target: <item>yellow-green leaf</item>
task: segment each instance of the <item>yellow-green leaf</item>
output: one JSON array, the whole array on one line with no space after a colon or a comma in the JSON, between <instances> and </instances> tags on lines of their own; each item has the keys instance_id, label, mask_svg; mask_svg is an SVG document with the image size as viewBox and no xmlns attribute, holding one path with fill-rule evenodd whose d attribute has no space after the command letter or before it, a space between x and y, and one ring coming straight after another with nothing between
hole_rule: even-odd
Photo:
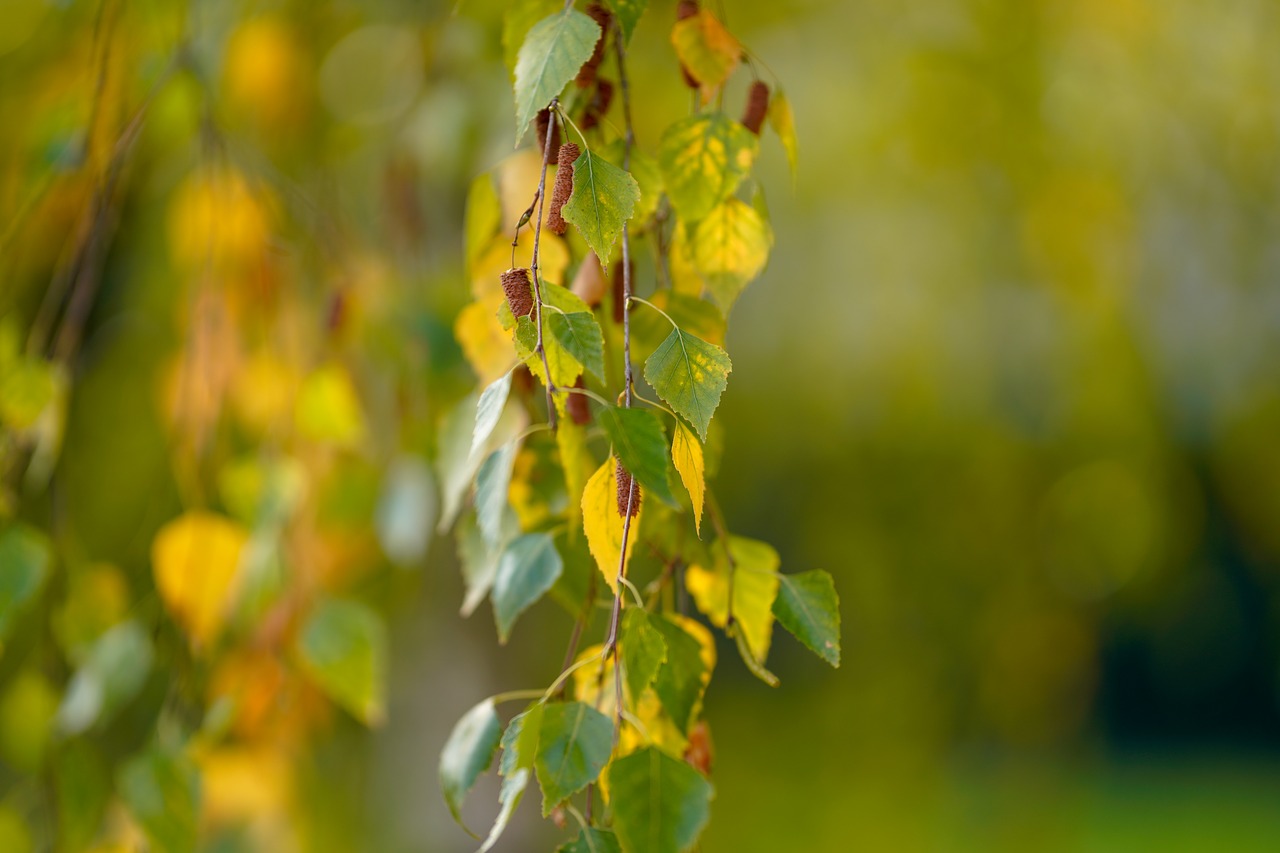
<instances>
[{"instance_id":1,"label":"yellow-green leaf","mask_svg":"<svg viewBox=\"0 0 1280 853\"><path fill-rule=\"evenodd\" d=\"M778 90L774 94L770 102L767 115L768 123L778 136L784 148L790 167L793 183L796 178L798 166L798 144L793 111L789 100L782 91Z\"/></svg>"},{"instance_id":2,"label":"yellow-green leaf","mask_svg":"<svg viewBox=\"0 0 1280 853\"><path fill-rule=\"evenodd\" d=\"M672 452L673 463L690 497L694 511L696 529L700 536L700 523L704 505L705 489L705 478L704 459L702 445L689 429L682 423L678 423L673 435Z\"/></svg>"},{"instance_id":3,"label":"yellow-green leaf","mask_svg":"<svg viewBox=\"0 0 1280 853\"><path fill-rule=\"evenodd\" d=\"M698 14L676 22L672 32L671 41L682 64L700 84L704 103L727 79L740 62L743 52L742 44L729 33L710 11L703 9Z\"/></svg>"},{"instance_id":4,"label":"yellow-green leaf","mask_svg":"<svg viewBox=\"0 0 1280 853\"><path fill-rule=\"evenodd\" d=\"M616 462L611 456L588 480L582 495L582 507L583 523L589 549L607 583L615 591L622 542L623 520L617 511L616 488ZM632 519L627 545L626 560L630 561L645 509L642 502L639 514Z\"/></svg>"},{"instance_id":5,"label":"yellow-green leaf","mask_svg":"<svg viewBox=\"0 0 1280 853\"><path fill-rule=\"evenodd\" d=\"M724 350L676 327L668 337L645 362L644 375L646 380L654 389L677 413L691 422L704 441L710 421L727 384L727 379L733 365Z\"/></svg>"},{"instance_id":6,"label":"yellow-green leaf","mask_svg":"<svg viewBox=\"0 0 1280 853\"><path fill-rule=\"evenodd\" d=\"M581 153L573 165L573 193L563 208L563 218L577 228L603 265L607 266L612 248L620 235L627 220L631 217L640 198L640 189L635 179L627 172L588 150Z\"/></svg>"},{"instance_id":7,"label":"yellow-green leaf","mask_svg":"<svg viewBox=\"0 0 1280 853\"><path fill-rule=\"evenodd\" d=\"M750 170L758 147L757 137L739 123L719 113L690 117L674 123L664 134L659 149L658 160L667 194L682 220L692 222L702 219L718 204L730 196Z\"/></svg>"},{"instance_id":8,"label":"yellow-green leaf","mask_svg":"<svg viewBox=\"0 0 1280 853\"><path fill-rule=\"evenodd\" d=\"M771 228L756 209L736 198L730 198L711 211L697 226L694 238L694 258L696 266L717 302L726 314L744 287L761 272L767 262L773 239Z\"/></svg>"},{"instance_id":9,"label":"yellow-green leaf","mask_svg":"<svg viewBox=\"0 0 1280 853\"><path fill-rule=\"evenodd\" d=\"M700 610L716 626L723 627L727 625L730 575L732 569L733 613L736 629L741 632L754 658L761 664L766 660L770 646L774 619L773 605L778 593L779 581L777 574L780 562L777 552L766 543L730 535L727 546L734 564L731 570L723 542L716 542L713 567L691 566L686 573L686 586Z\"/></svg>"}]
</instances>

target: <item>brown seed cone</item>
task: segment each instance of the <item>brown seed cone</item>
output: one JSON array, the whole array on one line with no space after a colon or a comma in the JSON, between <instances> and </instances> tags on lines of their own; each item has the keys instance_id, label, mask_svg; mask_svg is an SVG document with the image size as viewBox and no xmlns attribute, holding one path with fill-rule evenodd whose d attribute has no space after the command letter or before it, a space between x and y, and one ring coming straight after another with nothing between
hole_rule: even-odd
<instances>
[{"instance_id":1,"label":"brown seed cone","mask_svg":"<svg viewBox=\"0 0 1280 853\"><path fill-rule=\"evenodd\" d=\"M676 8L676 16L678 21L687 19L698 14L699 10L699 4L694 0L680 0ZM695 89L699 88L699 82L692 75L685 66L681 63L681 71L685 84L690 88Z\"/></svg>"},{"instance_id":2,"label":"brown seed cone","mask_svg":"<svg viewBox=\"0 0 1280 853\"><path fill-rule=\"evenodd\" d=\"M508 270L501 275L502 288L512 312L515 317L528 316L532 311L534 303L528 269L523 268L516 268Z\"/></svg>"},{"instance_id":3,"label":"brown seed cone","mask_svg":"<svg viewBox=\"0 0 1280 853\"><path fill-rule=\"evenodd\" d=\"M593 129L599 125L600 121L607 112L613 98L614 88L610 81L603 79L599 79L596 84L596 90L584 113L581 126L584 131Z\"/></svg>"},{"instance_id":4,"label":"brown seed cone","mask_svg":"<svg viewBox=\"0 0 1280 853\"><path fill-rule=\"evenodd\" d=\"M562 145L558 152L556 177L546 220L547 227L556 235L564 235L567 229L567 223L561 216L562 209L569 199L573 190L573 174L572 165L580 155L580 148L574 143L569 142Z\"/></svg>"},{"instance_id":5,"label":"brown seed cone","mask_svg":"<svg viewBox=\"0 0 1280 853\"><path fill-rule=\"evenodd\" d=\"M625 300L623 270L622 263L619 259L613 266L612 271L613 315L614 322L620 324L624 322L624 306ZM634 260L630 264L631 279L634 293L635 273Z\"/></svg>"},{"instance_id":6,"label":"brown seed cone","mask_svg":"<svg viewBox=\"0 0 1280 853\"><path fill-rule=\"evenodd\" d=\"M746 105L742 118L741 123L755 135L759 136L767 113L770 92L769 87L765 82L756 80L750 88Z\"/></svg>"},{"instance_id":7,"label":"brown seed cone","mask_svg":"<svg viewBox=\"0 0 1280 853\"><path fill-rule=\"evenodd\" d=\"M605 41L612 25L613 17L610 11L598 3L593 2L586 7L586 12L600 27L602 32L595 45L592 55L582 67L575 79L576 84L579 88L586 89L591 87L595 82L598 69L604 60Z\"/></svg>"},{"instance_id":8,"label":"brown seed cone","mask_svg":"<svg viewBox=\"0 0 1280 853\"><path fill-rule=\"evenodd\" d=\"M688 738L688 745L684 753L684 760L705 776L709 776L711 772L713 759L713 747L708 726L705 721L699 720L690 730Z\"/></svg>"},{"instance_id":9,"label":"brown seed cone","mask_svg":"<svg viewBox=\"0 0 1280 853\"><path fill-rule=\"evenodd\" d=\"M584 426L591 422L591 417L588 398L585 394L577 393L569 393L566 398L565 405L567 413L573 422L579 426ZM585 386L584 379L580 376L573 386L582 390Z\"/></svg>"},{"instance_id":10,"label":"brown seed cone","mask_svg":"<svg viewBox=\"0 0 1280 853\"><path fill-rule=\"evenodd\" d=\"M633 518L638 514L641 502L641 490L639 484L635 484L633 496L632 491L633 478L620 461L616 463L617 499L617 508L619 516L625 518L627 514L628 503L630 499L631 514Z\"/></svg>"},{"instance_id":11,"label":"brown seed cone","mask_svg":"<svg viewBox=\"0 0 1280 853\"><path fill-rule=\"evenodd\" d=\"M552 128L551 150L558 150L560 143L560 134L558 124L552 124L550 109L542 109L535 115L535 132L539 154L546 150L546 136L549 124Z\"/></svg>"},{"instance_id":12,"label":"brown seed cone","mask_svg":"<svg viewBox=\"0 0 1280 853\"><path fill-rule=\"evenodd\" d=\"M593 251L589 251L579 267L571 285L572 292L581 299L590 307L594 309L601 303L606 287L603 271L598 258Z\"/></svg>"}]
</instances>

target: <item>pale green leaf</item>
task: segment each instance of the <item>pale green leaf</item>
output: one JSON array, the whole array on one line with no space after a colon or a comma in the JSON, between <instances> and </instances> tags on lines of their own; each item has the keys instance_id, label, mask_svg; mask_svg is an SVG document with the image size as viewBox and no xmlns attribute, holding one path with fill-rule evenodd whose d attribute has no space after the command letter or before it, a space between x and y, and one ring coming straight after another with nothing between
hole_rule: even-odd
<instances>
[{"instance_id":1,"label":"pale green leaf","mask_svg":"<svg viewBox=\"0 0 1280 853\"><path fill-rule=\"evenodd\" d=\"M667 193L680 218L689 222L700 220L731 195L751 168L758 146L757 137L739 123L719 113L695 116L676 122L663 135L659 150L658 161Z\"/></svg>"},{"instance_id":2,"label":"pale green leaf","mask_svg":"<svg viewBox=\"0 0 1280 853\"><path fill-rule=\"evenodd\" d=\"M773 611L779 622L807 647L834 667L840 667L840 624L839 601L831 575L824 571L817 570L781 576L778 596L773 605Z\"/></svg>"},{"instance_id":3,"label":"pale green leaf","mask_svg":"<svg viewBox=\"0 0 1280 853\"><path fill-rule=\"evenodd\" d=\"M480 452L498 424L510 392L513 372L509 371L483 390L477 406L470 453L474 454Z\"/></svg>"},{"instance_id":4,"label":"pale green leaf","mask_svg":"<svg viewBox=\"0 0 1280 853\"><path fill-rule=\"evenodd\" d=\"M532 533L521 536L510 543L499 559L491 595L500 642L505 643L517 617L546 593L563 571L563 562L555 547L553 537L547 533Z\"/></svg>"},{"instance_id":5,"label":"pale green leaf","mask_svg":"<svg viewBox=\"0 0 1280 853\"><path fill-rule=\"evenodd\" d=\"M679 853L693 846L709 818L713 789L709 782L690 765L652 746L613 761L609 775L610 797L614 812L614 828L626 853Z\"/></svg>"},{"instance_id":6,"label":"pale green leaf","mask_svg":"<svg viewBox=\"0 0 1280 853\"><path fill-rule=\"evenodd\" d=\"M556 805L597 779L608 761L613 747L613 723L610 718L583 702L558 702L547 704L543 712L535 767L543 795L542 814L546 817Z\"/></svg>"},{"instance_id":7,"label":"pale green leaf","mask_svg":"<svg viewBox=\"0 0 1280 853\"><path fill-rule=\"evenodd\" d=\"M662 633L651 624L651 617L641 608L627 608L624 615L621 642L621 652L625 675L625 682L633 703L638 701L642 693L653 681L662 665L667 659L667 648Z\"/></svg>"},{"instance_id":8,"label":"pale green leaf","mask_svg":"<svg viewBox=\"0 0 1280 853\"><path fill-rule=\"evenodd\" d=\"M138 694L150 673L153 657L152 643L137 621L126 621L110 629L95 642L72 677L64 694L57 716L58 729L65 735L76 735L95 725L108 723L114 715Z\"/></svg>"},{"instance_id":9,"label":"pale green leaf","mask_svg":"<svg viewBox=\"0 0 1280 853\"><path fill-rule=\"evenodd\" d=\"M584 827L575 840L566 843L557 848L556 853L622 853L616 835L610 831L588 827Z\"/></svg>"},{"instance_id":10,"label":"pale green leaf","mask_svg":"<svg viewBox=\"0 0 1280 853\"><path fill-rule=\"evenodd\" d=\"M643 15L648 5L648 0L605 0L605 4L615 15L622 30L624 46L629 43L637 24Z\"/></svg>"},{"instance_id":11,"label":"pale green leaf","mask_svg":"<svg viewBox=\"0 0 1280 853\"><path fill-rule=\"evenodd\" d=\"M351 600L325 599L315 607L304 623L297 641L298 657L309 677L335 702L366 724L375 725L384 720L387 666L387 639L385 627L380 617L366 605Z\"/></svg>"},{"instance_id":12,"label":"pale green leaf","mask_svg":"<svg viewBox=\"0 0 1280 853\"><path fill-rule=\"evenodd\" d=\"M488 594L493 584L499 559L507 543L519 535L520 531L518 520L513 509L508 505L503 509L498 528L499 545L493 547L488 544L480 530L473 513L469 513L462 518L457 533L458 553L466 590L460 612L463 617L468 617Z\"/></svg>"},{"instance_id":13,"label":"pale green leaf","mask_svg":"<svg viewBox=\"0 0 1280 853\"><path fill-rule=\"evenodd\" d=\"M520 143L536 113L547 106L577 74L582 65L589 59L601 34L600 27L587 15L570 9L545 17L530 29L518 53L515 70L516 144Z\"/></svg>"},{"instance_id":14,"label":"pale green leaf","mask_svg":"<svg viewBox=\"0 0 1280 853\"><path fill-rule=\"evenodd\" d=\"M460 812L466 796L479 776L488 769L500 742L502 731L492 700L487 699L469 710L456 724L442 750L439 765L439 775L442 792L455 821L464 826Z\"/></svg>"},{"instance_id":15,"label":"pale green leaf","mask_svg":"<svg viewBox=\"0 0 1280 853\"><path fill-rule=\"evenodd\" d=\"M476 477L475 505L478 525L485 541L491 549L500 546L503 540L503 519L510 505L508 495L514 462L518 449L516 442L512 441L490 454L481 465Z\"/></svg>"},{"instance_id":16,"label":"pale green leaf","mask_svg":"<svg viewBox=\"0 0 1280 853\"><path fill-rule=\"evenodd\" d=\"M488 853L501 837L522 797L532 775L537 749L542 714L545 706L538 702L510 721L501 741L502 755L499 765L499 772L503 779L499 794L500 812L485 841L478 853Z\"/></svg>"},{"instance_id":17,"label":"pale green leaf","mask_svg":"<svg viewBox=\"0 0 1280 853\"><path fill-rule=\"evenodd\" d=\"M164 853L184 853L195 850L197 845L200 780L195 765L183 755L152 748L124 765L119 774L117 787L121 797L149 839L153 848Z\"/></svg>"},{"instance_id":18,"label":"pale green leaf","mask_svg":"<svg viewBox=\"0 0 1280 853\"><path fill-rule=\"evenodd\" d=\"M733 365L724 350L676 327L645 362L644 376L646 380L673 410L690 421L705 442L708 427L725 387Z\"/></svg>"},{"instance_id":19,"label":"pale green leaf","mask_svg":"<svg viewBox=\"0 0 1280 853\"><path fill-rule=\"evenodd\" d=\"M612 442L615 454L627 470L646 491L671 506L678 506L668 484L667 472L668 460L665 433L661 422L655 413L645 409L616 407L601 407L595 416Z\"/></svg>"},{"instance_id":20,"label":"pale green leaf","mask_svg":"<svg viewBox=\"0 0 1280 853\"><path fill-rule=\"evenodd\" d=\"M563 218L576 227L600 259L602 265L607 266L612 248L640 198L640 189L635 179L628 173L588 150L581 153L573 165L573 193L563 209Z\"/></svg>"},{"instance_id":21,"label":"pale green leaf","mask_svg":"<svg viewBox=\"0 0 1280 853\"><path fill-rule=\"evenodd\" d=\"M727 313L742 291L765 267L773 241L772 229L755 208L736 198L729 198L709 212L695 229L693 254L696 267L718 304Z\"/></svg>"}]
</instances>

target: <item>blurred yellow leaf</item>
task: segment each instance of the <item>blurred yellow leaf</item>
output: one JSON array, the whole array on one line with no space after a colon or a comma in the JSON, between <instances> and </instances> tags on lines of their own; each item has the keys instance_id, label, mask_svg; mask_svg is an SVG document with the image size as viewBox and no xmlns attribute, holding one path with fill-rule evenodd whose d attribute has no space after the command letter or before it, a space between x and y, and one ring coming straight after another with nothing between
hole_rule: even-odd
<instances>
[{"instance_id":1,"label":"blurred yellow leaf","mask_svg":"<svg viewBox=\"0 0 1280 853\"><path fill-rule=\"evenodd\" d=\"M701 85L702 97L704 104L725 81L740 61L743 54L743 47L733 35L729 33L710 11L704 9L694 16L676 22L672 32L671 41L682 64Z\"/></svg>"},{"instance_id":2,"label":"blurred yellow leaf","mask_svg":"<svg viewBox=\"0 0 1280 853\"><path fill-rule=\"evenodd\" d=\"M503 294L500 278L502 273L511 268L530 268L532 261L532 235L524 233L514 253L514 266L512 262L512 249L509 236L499 233L481 252L472 266L471 285L473 296L479 300L488 300L495 296ZM540 239L539 264L542 280L556 284L567 285L564 276L570 260L568 248L563 239L544 230Z\"/></svg>"},{"instance_id":3,"label":"blurred yellow leaf","mask_svg":"<svg viewBox=\"0 0 1280 853\"><path fill-rule=\"evenodd\" d=\"M286 423L294 407L300 379L295 369L269 350L263 349L247 359L231 379L230 398L233 410L243 425L258 434L266 434Z\"/></svg>"},{"instance_id":4,"label":"blurred yellow leaf","mask_svg":"<svg viewBox=\"0 0 1280 853\"><path fill-rule=\"evenodd\" d=\"M260 261L265 253L270 232L271 203L263 191L251 189L243 176L231 168L218 168L192 174L177 189L169 211L169 240L174 261L190 270L201 271L212 265L217 268L242 266Z\"/></svg>"},{"instance_id":5,"label":"blurred yellow leaf","mask_svg":"<svg viewBox=\"0 0 1280 853\"><path fill-rule=\"evenodd\" d=\"M754 657L762 663L766 660L770 646L774 619L772 608L780 584L776 573L781 563L776 551L765 543L731 535L727 543L734 562L732 585L733 593L733 613L737 629L741 631ZM711 570L697 565L689 567L685 575L686 586L700 610L715 625L724 628L727 622L730 580L730 566L724 551L724 543L719 542L714 545L716 555Z\"/></svg>"},{"instance_id":6,"label":"blurred yellow leaf","mask_svg":"<svg viewBox=\"0 0 1280 853\"><path fill-rule=\"evenodd\" d=\"M694 238L693 252L696 265L716 300L726 314L744 287L762 271L767 261L773 238L769 225L754 208L736 198L729 198L711 211L697 226Z\"/></svg>"},{"instance_id":7,"label":"blurred yellow leaf","mask_svg":"<svg viewBox=\"0 0 1280 853\"><path fill-rule=\"evenodd\" d=\"M240 559L248 538L247 530L222 516L203 511L190 511L162 527L152 544L152 566L157 589L163 602L174 618L186 631L194 647L207 648L221 631L234 595Z\"/></svg>"},{"instance_id":8,"label":"blurred yellow leaf","mask_svg":"<svg viewBox=\"0 0 1280 853\"><path fill-rule=\"evenodd\" d=\"M265 129L278 130L297 121L304 112L307 64L301 56L298 40L285 22L272 16L248 20L238 27L229 39L223 68L224 80L229 102L245 111Z\"/></svg>"},{"instance_id":9,"label":"blurred yellow leaf","mask_svg":"<svg viewBox=\"0 0 1280 853\"><path fill-rule=\"evenodd\" d=\"M678 223L673 232L669 255L669 267L672 289L675 293L696 297L701 297L705 284L699 272L695 261L692 243L688 236L688 229L682 224ZM654 296L661 295L661 291Z\"/></svg>"},{"instance_id":10,"label":"blurred yellow leaf","mask_svg":"<svg viewBox=\"0 0 1280 853\"><path fill-rule=\"evenodd\" d=\"M591 477L586 484L582 497L583 522L589 549L611 590L615 590L622 544L623 520L617 510L616 461L611 456ZM632 520L627 545L626 560L629 561L639 534L640 523L644 514L643 502L638 514Z\"/></svg>"},{"instance_id":11,"label":"blurred yellow leaf","mask_svg":"<svg viewBox=\"0 0 1280 853\"><path fill-rule=\"evenodd\" d=\"M793 111L788 98L783 91L777 90L772 96L768 109L767 118L770 125L777 134L785 150L791 172L793 183L796 177L798 165L798 144Z\"/></svg>"},{"instance_id":12,"label":"blurred yellow leaf","mask_svg":"<svg viewBox=\"0 0 1280 853\"><path fill-rule=\"evenodd\" d=\"M703 510L705 493L704 460L702 445L689 429L682 422L678 422L674 432L671 452L673 463L682 481L690 496L695 515L695 526L700 536L700 523Z\"/></svg>"},{"instance_id":13,"label":"blurred yellow leaf","mask_svg":"<svg viewBox=\"0 0 1280 853\"><path fill-rule=\"evenodd\" d=\"M498 308L503 302L504 297L499 293L465 306L455 320L454 333L465 356L483 385L487 385L499 378L510 369L515 359L510 333L503 329L497 315Z\"/></svg>"},{"instance_id":14,"label":"blurred yellow leaf","mask_svg":"<svg viewBox=\"0 0 1280 853\"><path fill-rule=\"evenodd\" d=\"M302 386L297 404L296 421L299 434L306 439L348 447L358 445L365 436L365 422L354 385L347 371L339 365L330 365L317 370L307 377Z\"/></svg>"},{"instance_id":15,"label":"blurred yellow leaf","mask_svg":"<svg viewBox=\"0 0 1280 853\"><path fill-rule=\"evenodd\" d=\"M242 823L255 819L283 817L291 801L292 773L288 757L272 746L237 746L213 749L197 757L197 763L201 772L201 803L203 820L216 825Z\"/></svg>"}]
</instances>

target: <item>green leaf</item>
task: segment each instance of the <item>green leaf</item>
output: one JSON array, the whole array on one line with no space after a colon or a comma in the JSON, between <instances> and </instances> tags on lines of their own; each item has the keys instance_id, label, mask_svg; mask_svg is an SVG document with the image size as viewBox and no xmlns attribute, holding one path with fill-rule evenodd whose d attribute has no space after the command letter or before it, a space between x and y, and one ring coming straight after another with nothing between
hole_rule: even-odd
<instances>
[{"instance_id":1,"label":"green leaf","mask_svg":"<svg viewBox=\"0 0 1280 853\"><path fill-rule=\"evenodd\" d=\"M458 552L466 591L460 613L464 617L468 617L488 594L493 585L499 559L507 544L520 533L519 522L512 507L507 506L503 511L499 524L499 545L491 548L480 531L474 515L470 513L463 517L457 532Z\"/></svg>"},{"instance_id":2,"label":"green leaf","mask_svg":"<svg viewBox=\"0 0 1280 853\"><path fill-rule=\"evenodd\" d=\"M667 477L668 455L664 429L657 415L652 410L618 407L603 407L597 413L596 418L612 442L615 454L630 473L647 491L669 505L678 506L669 486Z\"/></svg>"},{"instance_id":3,"label":"green leaf","mask_svg":"<svg viewBox=\"0 0 1280 853\"><path fill-rule=\"evenodd\" d=\"M136 621L126 621L107 631L92 646L70 681L57 714L58 729L64 734L73 735L86 731L96 723L106 723L138 693L150 672L153 656L152 645L147 635Z\"/></svg>"},{"instance_id":4,"label":"green leaf","mask_svg":"<svg viewBox=\"0 0 1280 853\"><path fill-rule=\"evenodd\" d=\"M512 370L508 372L483 390L477 406L470 453L474 454L481 451L498 424L510 392L512 381Z\"/></svg>"},{"instance_id":5,"label":"green leaf","mask_svg":"<svg viewBox=\"0 0 1280 853\"><path fill-rule=\"evenodd\" d=\"M694 237L694 263L720 307L727 313L742 291L765 268L773 240L772 231L758 210L736 198L731 198L715 208L697 226Z\"/></svg>"},{"instance_id":6,"label":"green leaf","mask_svg":"<svg viewBox=\"0 0 1280 853\"><path fill-rule=\"evenodd\" d=\"M690 421L704 442L711 419L727 383L727 378L732 369L731 361L723 349L676 328L645 362L644 377L654 389L676 412Z\"/></svg>"},{"instance_id":7,"label":"green leaf","mask_svg":"<svg viewBox=\"0 0 1280 853\"><path fill-rule=\"evenodd\" d=\"M682 219L691 222L702 219L718 204L730 196L749 172L758 147L757 137L740 124L719 113L690 117L675 123L664 133L659 150L658 161L668 196Z\"/></svg>"},{"instance_id":8,"label":"green leaf","mask_svg":"<svg viewBox=\"0 0 1280 853\"><path fill-rule=\"evenodd\" d=\"M624 615L621 643L621 651L625 675L625 680L632 702L637 702L642 693L653 681L662 665L667 659L667 646L661 632L652 625L649 615L641 608L627 608Z\"/></svg>"},{"instance_id":9,"label":"green leaf","mask_svg":"<svg viewBox=\"0 0 1280 853\"><path fill-rule=\"evenodd\" d=\"M574 841L568 842L557 848L556 853L623 853L614 832L588 827L584 827Z\"/></svg>"},{"instance_id":10,"label":"green leaf","mask_svg":"<svg viewBox=\"0 0 1280 853\"><path fill-rule=\"evenodd\" d=\"M563 562L555 547L553 537L547 533L534 533L521 536L510 543L499 559L491 595L500 642L505 645L517 616L538 600L553 586L563 569Z\"/></svg>"},{"instance_id":11,"label":"green leaf","mask_svg":"<svg viewBox=\"0 0 1280 853\"><path fill-rule=\"evenodd\" d=\"M549 322L544 328L543 343L553 382L558 388L571 387L584 370L583 365L560 341L551 331ZM532 318L526 316L518 319L516 330L516 347L517 355L536 377L545 384L546 380L542 359L537 353L537 328Z\"/></svg>"},{"instance_id":12,"label":"green leaf","mask_svg":"<svg viewBox=\"0 0 1280 853\"><path fill-rule=\"evenodd\" d=\"M713 568L691 566L685 573L686 586L699 608L713 624L723 628L727 626L729 591L732 587L735 630L743 634L747 646L753 653L754 662L763 665L770 647L773 623L773 605L778 593L779 583L777 571L780 561L777 552L765 542L730 535L727 546L735 561L732 570L723 546L715 548Z\"/></svg>"},{"instance_id":13,"label":"green leaf","mask_svg":"<svg viewBox=\"0 0 1280 853\"><path fill-rule=\"evenodd\" d=\"M546 17L563 10L563 2L559 0L517 0L510 4L503 17L502 43L504 63L508 70L511 81L515 80L519 52L533 26Z\"/></svg>"},{"instance_id":14,"label":"green leaf","mask_svg":"<svg viewBox=\"0 0 1280 853\"><path fill-rule=\"evenodd\" d=\"M798 163L798 144L793 111L789 100L782 90L776 90L772 97L768 108L767 117L769 124L777 134L785 150L791 173L793 185L797 175Z\"/></svg>"},{"instance_id":15,"label":"green leaf","mask_svg":"<svg viewBox=\"0 0 1280 853\"><path fill-rule=\"evenodd\" d=\"M614 810L614 828L626 853L679 853L693 846L709 818L709 804L714 792L710 783L690 765L653 747L647 747L614 761L609 773L610 801Z\"/></svg>"},{"instance_id":16,"label":"green leaf","mask_svg":"<svg viewBox=\"0 0 1280 853\"><path fill-rule=\"evenodd\" d=\"M500 811L484 843L477 853L486 853L492 849L503 833L521 799L533 772L544 705L540 701L510 721L501 741L502 755L499 765L499 772L503 779L499 795Z\"/></svg>"},{"instance_id":17,"label":"green leaf","mask_svg":"<svg viewBox=\"0 0 1280 853\"><path fill-rule=\"evenodd\" d=\"M439 773L441 788L450 811L456 821L465 828L460 812L466 796L479 776L489 768L500 742L502 731L492 700L487 699L472 708L457 722L444 746L440 756Z\"/></svg>"},{"instance_id":18,"label":"green leaf","mask_svg":"<svg viewBox=\"0 0 1280 853\"><path fill-rule=\"evenodd\" d=\"M298 639L298 654L303 667L314 682L333 700L366 724L374 725L381 723L385 715L387 640L385 627L379 616L365 604L349 600L327 599L317 605L304 623Z\"/></svg>"},{"instance_id":19,"label":"green leaf","mask_svg":"<svg viewBox=\"0 0 1280 853\"><path fill-rule=\"evenodd\" d=\"M111 796L111 779L106 763L96 746L83 739L72 739L59 751L54 776L59 835L65 850L89 850Z\"/></svg>"},{"instance_id":20,"label":"green leaf","mask_svg":"<svg viewBox=\"0 0 1280 853\"><path fill-rule=\"evenodd\" d=\"M543 794L542 814L545 818L556 805L597 779L608 761L613 747L613 724L611 719L583 702L549 703L543 711L535 766Z\"/></svg>"},{"instance_id":21,"label":"green leaf","mask_svg":"<svg viewBox=\"0 0 1280 853\"><path fill-rule=\"evenodd\" d=\"M816 570L781 576L779 592L772 609L779 622L809 649L836 668L840 666L840 624L839 601L831 575L825 571Z\"/></svg>"},{"instance_id":22,"label":"green leaf","mask_svg":"<svg viewBox=\"0 0 1280 853\"><path fill-rule=\"evenodd\" d=\"M689 635L684 629L667 619L655 616L650 620L652 626L662 635L666 649L666 657L654 680L654 689L667 713L682 731L687 731L691 716L703 692L706 666L701 655L701 647L697 639Z\"/></svg>"},{"instance_id":23,"label":"green leaf","mask_svg":"<svg viewBox=\"0 0 1280 853\"><path fill-rule=\"evenodd\" d=\"M624 46L629 43L634 32L635 27L643 15L647 7L647 0L606 0L605 4L616 16L622 30Z\"/></svg>"},{"instance_id":24,"label":"green leaf","mask_svg":"<svg viewBox=\"0 0 1280 853\"><path fill-rule=\"evenodd\" d=\"M476 488L475 505L478 525L484 540L490 548L498 548L502 543L504 515L508 512L509 504L508 494L514 462L518 448L513 440L490 454L482 464L476 477Z\"/></svg>"},{"instance_id":25,"label":"green leaf","mask_svg":"<svg viewBox=\"0 0 1280 853\"><path fill-rule=\"evenodd\" d=\"M52 550L47 538L40 532L26 525L18 523L0 531L0 649L12 626L14 619L38 597L51 572L52 566Z\"/></svg>"},{"instance_id":26,"label":"green leaf","mask_svg":"<svg viewBox=\"0 0 1280 853\"><path fill-rule=\"evenodd\" d=\"M588 150L581 153L573 165L573 193L563 208L563 219L577 227L590 247L594 250L603 265L607 267L611 250L621 233L625 222L631 217L640 198L640 189L635 179L628 173Z\"/></svg>"},{"instance_id":27,"label":"green leaf","mask_svg":"<svg viewBox=\"0 0 1280 853\"><path fill-rule=\"evenodd\" d=\"M725 337L726 322L719 309L712 303L700 298L667 290L659 290L647 300L670 317L670 322L666 317L642 304L631 314L631 327L633 358L638 354L647 359L671 334L673 320L675 325L688 334L692 334L712 344L722 345Z\"/></svg>"},{"instance_id":28,"label":"green leaf","mask_svg":"<svg viewBox=\"0 0 1280 853\"><path fill-rule=\"evenodd\" d=\"M198 808L200 784L197 769L186 756L153 748L128 762L119 772L118 787L120 795L156 850L165 853L183 853L196 850Z\"/></svg>"},{"instance_id":29,"label":"green leaf","mask_svg":"<svg viewBox=\"0 0 1280 853\"><path fill-rule=\"evenodd\" d=\"M570 9L544 18L530 29L518 54L515 70L516 146L520 143L536 113L547 106L577 74L582 65L589 59L601 34L600 27L588 16Z\"/></svg>"},{"instance_id":30,"label":"green leaf","mask_svg":"<svg viewBox=\"0 0 1280 853\"><path fill-rule=\"evenodd\" d=\"M603 334L593 314L589 312L579 312L564 314L550 310L547 316L548 326L552 335L569 354L584 368L603 381L605 377L604 373Z\"/></svg>"}]
</instances>

